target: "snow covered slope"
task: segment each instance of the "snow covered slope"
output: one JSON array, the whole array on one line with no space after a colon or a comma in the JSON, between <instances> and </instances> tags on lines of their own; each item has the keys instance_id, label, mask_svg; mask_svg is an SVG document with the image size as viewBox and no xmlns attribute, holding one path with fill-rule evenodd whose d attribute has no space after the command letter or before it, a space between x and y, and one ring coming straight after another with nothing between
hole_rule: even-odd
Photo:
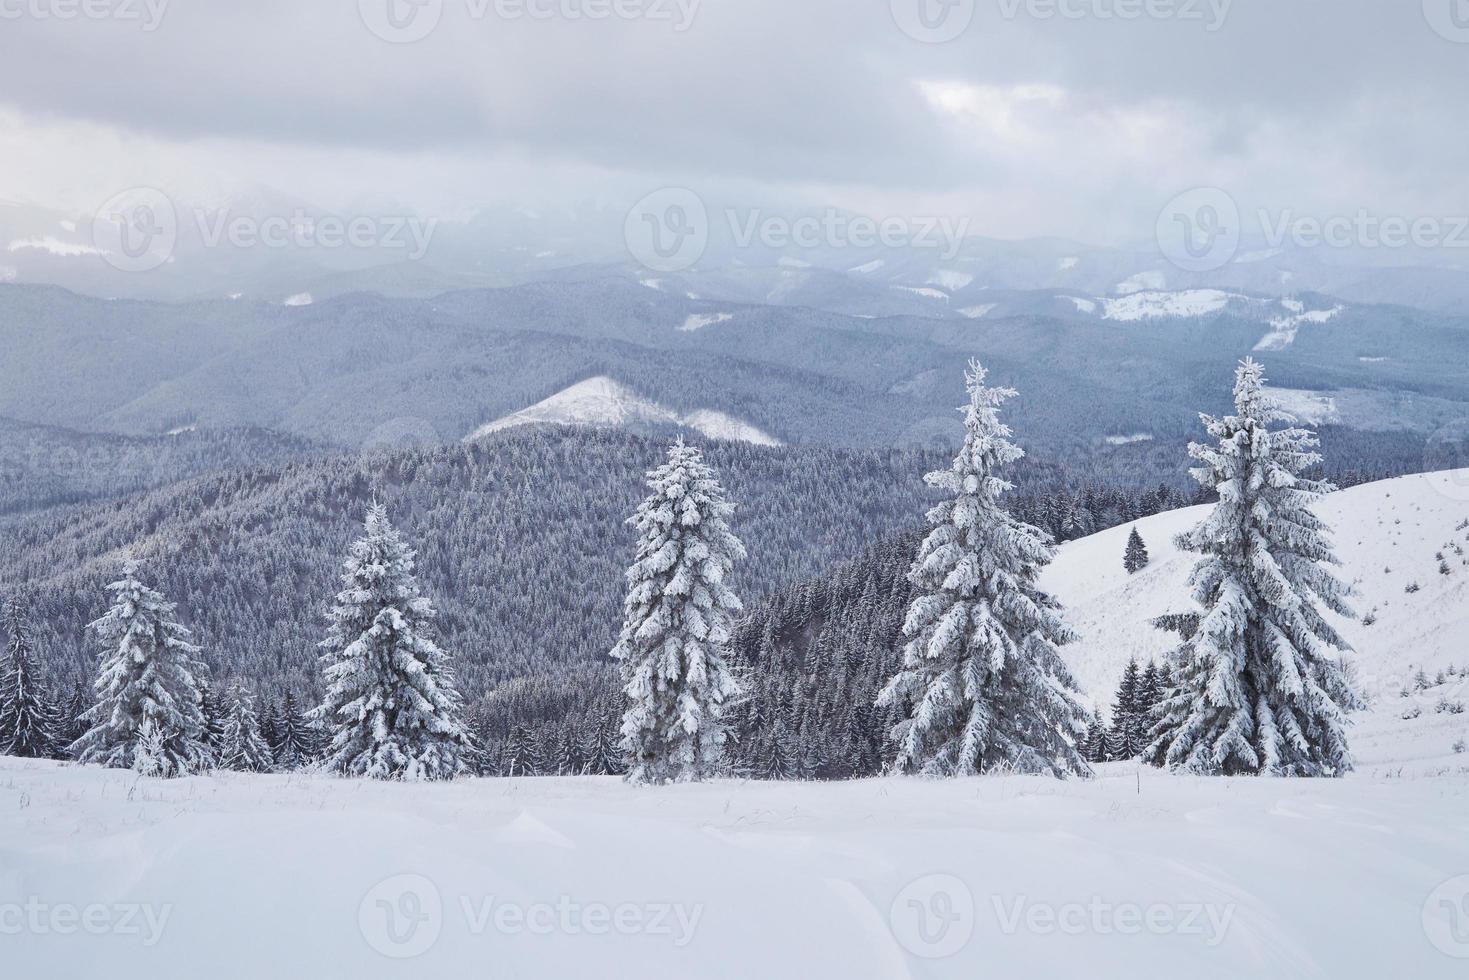
<instances>
[{"instance_id":1,"label":"snow covered slope","mask_svg":"<svg viewBox=\"0 0 1469 980\"><path fill-rule=\"evenodd\" d=\"M534 405L482 426L467 437L465 441L472 441L505 429L528 424L552 423L593 427L680 426L695 430L712 439L747 442L758 445L779 446L781 441L751 424L714 410L703 409L682 415L667 407L642 397L626 386L608 377L597 376L578 383Z\"/></svg>"},{"instance_id":2,"label":"snow covered slope","mask_svg":"<svg viewBox=\"0 0 1469 980\"><path fill-rule=\"evenodd\" d=\"M1442 779L1321 781L1182 778L1118 763L1086 783L1014 776L942 781L897 778L843 783L716 783L639 790L611 778L485 779L414 787L312 776L219 775L161 782L89 767L0 759L0 915L37 922L0 936L5 975L40 980L162 978L521 978L636 977L651 980L1041 978L1259 980L1446 980L1464 975L1440 900L1465 896L1456 876L1469 867L1464 774ZM65 916L98 906L96 935Z\"/></svg>"},{"instance_id":3,"label":"snow covered slope","mask_svg":"<svg viewBox=\"0 0 1469 980\"><path fill-rule=\"evenodd\" d=\"M1454 755L1451 745L1469 734L1469 716L1438 712L1438 700L1469 702L1469 675L1454 676L1419 692L1412 681L1420 667L1432 678L1451 667L1469 670L1469 469L1452 472L1418 475L1356 487L1326 497L1316 512L1331 525L1342 565L1337 574L1355 586L1357 618L1346 621L1327 613L1356 650L1346 658L1354 666L1359 685L1372 700L1372 710L1356 719L1358 762L1367 769L1421 761L1426 769L1469 763L1469 755ZM1108 709L1127 659L1159 659L1177 639L1149 625L1154 616L1193 609L1186 582L1197 556L1177 551L1173 537L1200 521L1209 508L1195 507L1141 520L1135 525L1150 550L1151 565L1132 577L1121 567L1129 526L1118 527L1063 546L1041 582L1066 605L1068 621L1082 638L1064 651L1082 688ZM1440 573L1440 553L1450 573ZM1421 716L1403 719L1417 706Z\"/></svg>"}]
</instances>

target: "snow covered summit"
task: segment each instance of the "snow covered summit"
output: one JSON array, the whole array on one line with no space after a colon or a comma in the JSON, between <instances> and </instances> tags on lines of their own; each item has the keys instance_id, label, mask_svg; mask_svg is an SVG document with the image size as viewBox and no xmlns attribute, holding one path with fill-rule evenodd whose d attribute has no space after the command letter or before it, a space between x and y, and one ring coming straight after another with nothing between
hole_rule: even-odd
<instances>
[{"instance_id":1,"label":"snow covered summit","mask_svg":"<svg viewBox=\"0 0 1469 980\"><path fill-rule=\"evenodd\" d=\"M700 409L685 414L641 396L627 386L607 376L596 376L577 383L538 403L481 426L467 437L465 441L473 441L502 430L528 424L562 424L591 427L633 428L643 426L673 426L694 430L711 439L743 442L765 446L780 446L782 441L751 424L713 409Z\"/></svg>"}]
</instances>

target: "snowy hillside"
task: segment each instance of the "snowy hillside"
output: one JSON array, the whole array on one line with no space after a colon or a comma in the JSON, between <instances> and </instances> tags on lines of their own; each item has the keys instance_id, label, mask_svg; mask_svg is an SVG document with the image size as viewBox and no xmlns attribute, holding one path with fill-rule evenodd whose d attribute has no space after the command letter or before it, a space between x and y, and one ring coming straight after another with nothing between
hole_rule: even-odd
<instances>
[{"instance_id":1,"label":"snowy hillside","mask_svg":"<svg viewBox=\"0 0 1469 980\"><path fill-rule=\"evenodd\" d=\"M597 376L578 383L534 405L482 426L466 438L469 442L496 432L522 425L552 423L604 428L623 428L643 426L678 426L692 429L709 438L778 447L782 442L753 425L718 411L703 409L682 415L667 407L640 396L625 385L605 376Z\"/></svg>"},{"instance_id":2,"label":"snowy hillside","mask_svg":"<svg viewBox=\"0 0 1469 980\"><path fill-rule=\"evenodd\" d=\"M1469 469L1452 472L1412 476L1353 488L1325 498L1316 511L1334 528L1343 579L1355 585L1357 620L1332 619L1356 650L1350 658L1360 685L1372 701L1372 710L1358 718L1358 760L1369 772L1404 762L1447 765L1469 763L1469 755L1454 757L1452 743L1469 735L1469 714L1439 713L1438 700L1469 702L1469 676L1458 676L1420 692L1412 681L1420 667L1432 678L1451 667L1469 670L1469 491ZM1145 661L1162 657L1176 637L1148 625L1158 615L1191 610L1186 581L1196 557L1176 550L1172 538L1198 522L1208 511L1207 506L1161 514L1135 524L1150 550L1151 565L1132 577L1121 567L1129 526L1122 526L1063 546L1041 582L1065 603L1069 622L1082 638L1065 652L1083 690L1107 708L1129 657ZM1416 706L1422 710L1419 718L1403 719ZM1450 572L1440 573L1441 560Z\"/></svg>"}]
</instances>

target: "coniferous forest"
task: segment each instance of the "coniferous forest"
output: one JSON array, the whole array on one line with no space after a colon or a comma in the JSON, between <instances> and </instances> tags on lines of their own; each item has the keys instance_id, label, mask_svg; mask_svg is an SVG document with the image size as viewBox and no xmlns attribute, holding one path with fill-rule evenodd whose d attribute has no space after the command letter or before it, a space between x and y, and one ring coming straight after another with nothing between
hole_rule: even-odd
<instances>
[{"instance_id":1,"label":"coniferous forest","mask_svg":"<svg viewBox=\"0 0 1469 980\"><path fill-rule=\"evenodd\" d=\"M612 655L621 564L629 553L618 517L632 512L638 471L659 458L658 441L609 433L545 430L429 453L354 458L196 479L184 495L147 495L127 505L97 505L85 531L48 539L44 521L12 535L8 576L38 576L50 549L94 554L65 590L12 590L0 736L18 754L72 758L174 774L216 765L257 771L320 765L348 774L419 778L628 772L653 782L728 773L758 779L845 779L901 770L941 773L1017 767L1086 774L1086 763L1140 757L1171 765L1202 707L1190 656L1128 668L1111 710L1046 699L1066 675L1050 646L1068 641L1063 612L1031 584L1051 545L1214 496L1208 479L1191 495L1166 483L1145 489L1072 482L1010 447L998 412L1007 392L987 388L977 365L970 375L969 437L952 467L943 452L878 454L677 443L665 468L650 472L639 526L669 528L642 544L621 643ZM1293 429L1282 434L1287 473L1320 472L1321 459ZM351 546L343 592L331 586L352 517L366 516L369 535ZM1015 548L1016 597L970 592L1013 573L987 564ZM1317 694L1331 712L1357 704L1344 681L1333 680ZM1131 574L1147 566L1148 549L1134 527L1121 560ZM1280 417L1241 395L1241 423L1262 427ZM983 626L963 610L994 604L1015 618ZM1325 764L1312 772L1338 772L1350 764L1338 735ZM679 541L723 520L743 536ZM1185 653L1197 642L1198 616L1158 624L1185 631ZM641 676L632 667L650 637L664 645ZM96 619L99 577L113 594L112 611ZM938 526L924 545L919 517L967 522ZM701 571L719 550L735 549L717 572ZM1034 667L1015 667L1020 651L1041 651ZM708 492L710 500L685 514L678 503ZM383 706L415 703L412 722ZM702 735L685 744L661 724ZM1235 430L1208 422L1227 447ZM925 703L950 705L929 719ZM1241 376L1259 387L1258 365ZM1298 729L1307 742L1320 722ZM925 488L912 475L933 472Z\"/></svg>"}]
</instances>

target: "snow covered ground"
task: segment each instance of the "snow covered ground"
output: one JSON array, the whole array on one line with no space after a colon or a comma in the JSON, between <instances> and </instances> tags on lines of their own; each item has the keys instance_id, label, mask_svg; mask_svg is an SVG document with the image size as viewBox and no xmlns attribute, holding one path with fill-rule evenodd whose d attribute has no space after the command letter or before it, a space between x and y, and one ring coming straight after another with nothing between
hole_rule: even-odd
<instances>
[{"instance_id":1,"label":"snow covered ground","mask_svg":"<svg viewBox=\"0 0 1469 980\"><path fill-rule=\"evenodd\" d=\"M300 776L217 775L162 783L111 770L0 759L0 947L8 976L31 978L499 977L854 978L954 977L1443 978L1464 976L1469 908L1464 907L1469 875L1469 780L1463 767L1445 775L1365 776L1331 782L1183 779L1119 763L1088 782L1011 777L939 782L894 778L841 784L747 783L635 790L614 779L490 779L417 787Z\"/></svg>"},{"instance_id":2,"label":"snow covered ground","mask_svg":"<svg viewBox=\"0 0 1469 980\"><path fill-rule=\"evenodd\" d=\"M1469 470L1354 488L1323 501L1361 611L1377 621L1345 624L1358 674L1374 705L1353 726L1360 770L1340 781L1176 777L1132 764L1109 764L1090 782L1007 776L941 782L896 778L833 784L729 782L639 790L612 779L484 779L429 786L388 785L309 775L215 775L163 782L90 767L0 759L0 964L6 977L284 977L995 978L1452 978L1469 972L1469 756L1451 748L1469 733L1469 715L1436 711L1438 702L1469 698L1461 673L1437 683L1438 671L1469 666L1469 565L1452 549L1469 541ZM1200 516L1195 509L1138 522L1154 563L1132 578L1120 568L1127 527L1067 545L1047 577L1083 638L1068 654L1089 694L1106 699L1126 658L1161 653L1169 638L1147 626L1149 616L1184 608L1189 556L1175 552L1170 538ZM1431 676L1428 690L1413 687L1419 666ZM1437 551L1453 566L1440 575Z\"/></svg>"}]
</instances>

